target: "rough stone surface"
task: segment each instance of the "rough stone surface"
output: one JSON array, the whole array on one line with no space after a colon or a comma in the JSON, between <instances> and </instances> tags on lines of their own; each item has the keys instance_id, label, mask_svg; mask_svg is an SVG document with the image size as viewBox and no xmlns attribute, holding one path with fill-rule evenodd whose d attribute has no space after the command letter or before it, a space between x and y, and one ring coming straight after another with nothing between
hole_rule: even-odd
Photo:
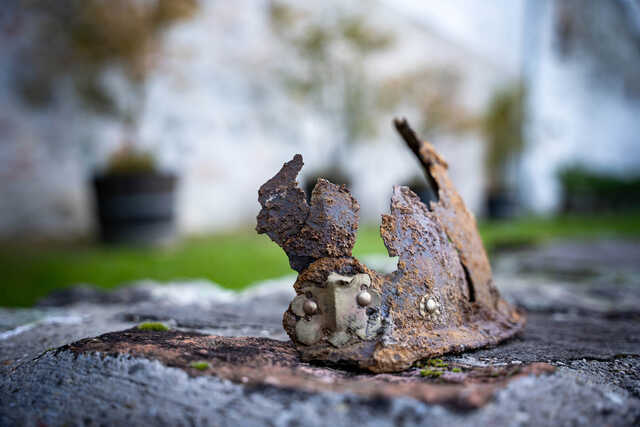
<instances>
[{"instance_id":1,"label":"rough stone surface","mask_svg":"<svg viewBox=\"0 0 640 427\"><path fill-rule=\"evenodd\" d=\"M440 392L450 386L477 387L478 383L456 385L454 367L463 367L466 372L496 372L495 381L500 383L482 404L464 407L451 400L435 401L415 395L370 394L326 385L313 388L314 382L279 384L265 378L263 382L247 358L248 379L215 374L215 369L201 372L184 363L180 365L142 351L131 354L73 350L72 346L58 349L82 339L125 330L145 320L161 320L171 327L173 333L260 337L254 342L286 347L286 336L280 324L280 315L294 295L292 276L236 295L204 282L164 285L144 283L114 291L105 303L88 288L48 297L47 303L32 309L0 309L0 425L336 425L592 425L637 425L640 421L640 306L633 302L640 300L640 243L605 241L599 242L560 242L544 247L505 253L494 258L494 279L503 297L528 310L528 322L521 334L499 346L442 357L443 367L426 365L427 372L442 371L440 377L420 376L418 367L404 373L384 376L349 372L341 368L299 364L308 376L330 371L335 376L373 383L377 389L392 390L408 380ZM549 363L556 368L554 373L509 378L510 369L537 362ZM193 355L193 360L208 359L210 353Z\"/></svg>"}]
</instances>

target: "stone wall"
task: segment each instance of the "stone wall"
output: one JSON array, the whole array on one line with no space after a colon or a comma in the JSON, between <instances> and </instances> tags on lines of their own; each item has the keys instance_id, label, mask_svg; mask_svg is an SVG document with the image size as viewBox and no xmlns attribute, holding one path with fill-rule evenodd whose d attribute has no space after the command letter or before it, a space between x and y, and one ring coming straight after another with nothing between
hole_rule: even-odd
<instances>
[{"instance_id":1,"label":"stone wall","mask_svg":"<svg viewBox=\"0 0 640 427\"><path fill-rule=\"evenodd\" d=\"M303 153L308 175L329 165L336 132L326 121L292 100L277 83L273 63L294 61L277 43L267 23L267 1L240 0L230 5L225 2L204 2L198 17L170 29L158 66L148 80L148 105L141 123L139 146L154 150L161 167L179 172L179 226L184 233L197 233L252 224L258 209L256 188L296 153ZM22 66L18 49L31 35L28 18L8 12L0 16L0 54L11 66L0 69L0 164L0 197L9 208L0 210L0 236L29 235L63 237L85 234L93 229L93 202L88 180L124 137L118 122L88 112L73 98L69 82L59 82L53 102L41 111L30 108L15 93L10 71ZM451 37L442 28L414 18L407 10L382 2L373 4L366 16L377 26L396 33L396 41L392 51L372 60L367 66L378 77L423 66L449 67L462 73L461 102L475 113L480 113L493 90L513 78L513 70L470 45ZM376 222L387 207L392 184L405 183L421 171L390 127L393 114L416 115L409 109L380 114L378 134L346 150L355 194L362 206L363 222ZM481 213L484 185L482 140L476 132L462 135L443 135L432 139L436 146L451 162L451 176L472 210ZM118 69L106 71L104 79L115 90L120 90ZM330 7L319 1L314 8Z\"/></svg>"}]
</instances>

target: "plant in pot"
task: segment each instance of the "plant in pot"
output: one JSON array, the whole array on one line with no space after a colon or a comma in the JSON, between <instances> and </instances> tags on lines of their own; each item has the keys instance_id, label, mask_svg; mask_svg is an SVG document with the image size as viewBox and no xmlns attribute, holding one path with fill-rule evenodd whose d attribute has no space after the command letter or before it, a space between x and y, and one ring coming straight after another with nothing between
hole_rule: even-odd
<instances>
[{"instance_id":1,"label":"plant in pot","mask_svg":"<svg viewBox=\"0 0 640 427\"><path fill-rule=\"evenodd\" d=\"M335 140L326 166L305 177L304 188L309 198L318 178L325 178L336 184L351 185L351 180L344 164L347 160L349 147L373 134L376 130L375 115L381 106L376 95L379 84L372 79L365 64L371 56L388 48L394 42L391 34L377 29L368 23L365 16L339 8L331 10L332 16L325 16L314 10L307 10L302 4L282 1L273 1L270 5L270 21L272 29L289 52L293 52L296 64L283 64L276 72L293 98L300 101L331 127Z\"/></svg>"},{"instance_id":2,"label":"plant in pot","mask_svg":"<svg viewBox=\"0 0 640 427\"><path fill-rule=\"evenodd\" d=\"M158 170L151 154L126 145L111 156L104 172L94 175L93 182L96 199L96 208L100 231L101 240L108 243L125 244L162 244L173 240L175 233L175 197L177 177L171 173Z\"/></svg>"},{"instance_id":3,"label":"plant in pot","mask_svg":"<svg viewBox=\"0 0 640 427\"><path fill-rule=\"evenodd\" d=\"M484 129L487 141L486 169L489 182L487 196L487 213L489 218L498 219L513 217L517 214L518 203L513 182L511 176L515 166L519 163L519 158L524 145L523 127L524 119L524 103L525 95L523 86L518 84L499 91L491 98L484 120Z\"/></svg>"},{"instance_id":4,"label":"plant in pot","mask_svg":"<svg viewBox=\"0 0 640 427\"><path fill-rule=\"evenodd\" d=\"M116 243L156 243L170 240L174 233L176 175L159 170L153 154L140 148L139 122L146 105L147 78L153 68L161 46L161 32L173 23L193 16L198 6L198 0L153 0L149 1L127 0L63 0L55 2L36 0L28 6L38 26L37 38L26 55L36 70L18 82L23 94L35 104L52 98L49 93L55 86L70 81L78 99L82 101L82 107L106 118L115 119L122 129L122 136L117 149L110 157L105 168L94 174L92 181L95 190L97 214L102 241Z\"/></svg>"}]
</instances>

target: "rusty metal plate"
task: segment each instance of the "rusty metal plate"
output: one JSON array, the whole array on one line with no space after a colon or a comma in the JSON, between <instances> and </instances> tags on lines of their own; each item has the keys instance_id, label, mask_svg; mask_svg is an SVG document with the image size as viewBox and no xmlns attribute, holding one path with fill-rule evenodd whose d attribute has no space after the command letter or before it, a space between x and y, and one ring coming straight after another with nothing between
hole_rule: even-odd
<instances>
[{"instance_id":1,"label":"rusty metal plate","mask_svg":"<svg viewBox=\"0 0 640 427\"><path fill-rule=\"evenodd\" d=\"M297 294L284 315L283 325L304 360L309 360L351 365L377 372L392 372L406 369L418 360L494 344L510 337L523 327L526 318L501 298L492 281L491 268L472 214L466 208L447 175L447 164L428 143L418 139L405 120L395 120L395 126L409 147L420 160L437 198L426 205L407 187L395 186L392 193L390 215L382 215L381 235L390 255L399 258L396 272L382 275L366 267L351 255L358 224L358 204L346 189L320 179L313 191L310 208L295 179L302 166L302 158L298 155L260 189L259 200L263 208L258 217L258 232L267 234L286 251L292 267L300 273L294 286Z\"/></svg>"},{"instance_id":2,"label":"rusty metal plate","mask_svg":"<svg viewBox=\"0 0 640 427\"><path fill-rule=\"evenodd\" d=\"M128 330L108 333L97 337L84 339L61 348L57 351L70 351L76 354L98 353L112 356L125 355L157 360L168 366L185 370L191 376L214 376L253 387L269 386L311 392L328 392L349 393L370 398L410 397L427 403L444 405L459 410L470 410L478 408L490 402L495 393L516 378L529 375L543 375L553 373L554 367L545 363L520 364L502 364L498 366L475 366L456 362L432 360L425 364L424 370L419 368L396 374L373 374L310 365L300 360L299 354L291 343L264 338L211 336L189 331L145 331L134 328Z\"/></svg>"}]
</instances>

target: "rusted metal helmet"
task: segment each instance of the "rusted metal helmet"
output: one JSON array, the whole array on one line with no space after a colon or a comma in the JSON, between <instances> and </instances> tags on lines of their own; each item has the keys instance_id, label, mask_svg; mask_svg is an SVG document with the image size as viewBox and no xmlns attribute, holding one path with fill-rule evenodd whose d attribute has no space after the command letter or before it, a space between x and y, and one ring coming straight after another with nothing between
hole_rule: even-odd
<instances>
[{"instance_id":1,"label":"rusted metal helmet","mask_svg":"<svg viewBox=\"0 0 640 427\"><path fill-rule=\"evenodd\" d=\"M429 143L420 141L405 120L394 120L395 127L423 165L427 178L437 197L426 205L408 187L394 186L389 215L382 215L381 234L390 256L398 256L397 270L389 274L379 274L352 257L359 217L359 205L346 188L322 179L318 180L308 204L303 190L298 187L296 178L303 165L301 156L297 155L259 189L259 198L262 208L258 216L257 232L266 234L286 251L292 268L299 273L294 287L297 294L284 314L283 325L304 360L353 365L376 372L390 372L404 370L418 360L495 344L510 337L524 326L525 317L501 298L492 281L491 268L473 216L466 208L447 175L447 164Z\"/></svg>"}]
</instances>

